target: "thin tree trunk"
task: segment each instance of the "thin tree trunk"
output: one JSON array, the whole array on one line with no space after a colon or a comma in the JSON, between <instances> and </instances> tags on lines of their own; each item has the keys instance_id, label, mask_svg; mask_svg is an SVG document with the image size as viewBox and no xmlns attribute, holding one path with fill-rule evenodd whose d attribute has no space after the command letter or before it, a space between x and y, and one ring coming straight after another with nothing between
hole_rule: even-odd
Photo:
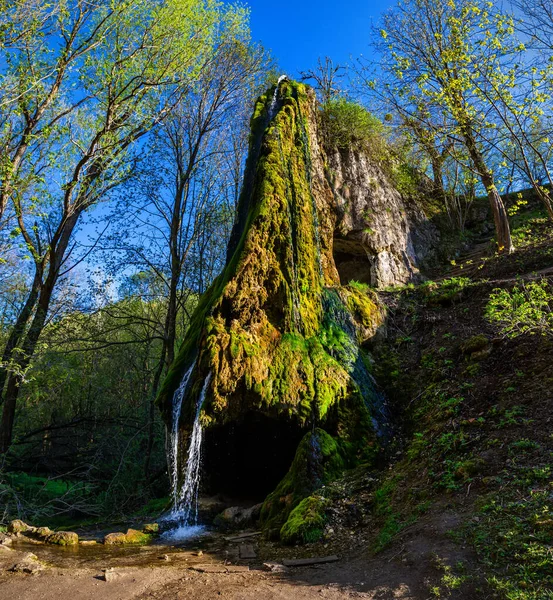
<instances>
[{"instance_id":1,"label":"thin tree trunk","mask_svg":"<svg viewBox=\"0 0 553 600\"><path fill-rule=\"evenodd\" d=\"M5 346L0 367L0 395L2 395L9 371L8 366L12 358L14 350L16 349L23 335L28 322L36 305L38 299L41 282L41 270L37 270L28 296L24 306L19 314L15 324L11 331Z\"/></svg>"},{"instance_id":2,"label":"thin tree trunk","mask_svg":"<svg viewBox=\"0 0 553 600\"><path fill-rule=\"evenodd\" d=\"M492 172L488 168L480 151L469 127L467 127L463 132L467 148L472 161L487 192L494 219L498 248L498 252L503 253L503 252L512 253L514 248L511 237L508 216L505 206L502 199L497 190Z\"/></svg>"}]
</instances>

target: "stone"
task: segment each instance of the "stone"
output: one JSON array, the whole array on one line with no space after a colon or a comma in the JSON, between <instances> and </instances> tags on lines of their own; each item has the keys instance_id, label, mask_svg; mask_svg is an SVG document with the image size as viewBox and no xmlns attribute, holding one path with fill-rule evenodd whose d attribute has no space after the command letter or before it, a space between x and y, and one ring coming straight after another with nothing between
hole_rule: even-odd
<instances>
[{"instance_id":1,"label":"stone","mask_svg":"<svg viewBox=\"0 0 553 600\"><path fill-rule=\"evenodd\" d=\"M10 570L13 572L31 574L36 574L43 570L44 566L40 562L37 556L30 552L24 554L20 559Z\"/></svg>"},{"instance_id":2,"label":"stone","mask_svg":"<svg viewBox=\"0 0 553 600\"><path fill-rule=\"evenodd\" d=\"M79 545L84 546L92 546L97 545L98 542L95 540L81 540L80 542L79 540Z\"/></svg>"},{"instance_id":3,"label":"stone","mask_svg":"<svg viewBox=\"0 0 553 600\"><path fill-rule=\"evenodd\" d=\"M103 577L104 581L109 582L111 582L118 578L121 574L117 572L115 568L106 568L103 573Z\"/></svg>"},{"instance_id":4,"label":"stone","mask_svg":"<svg viewBox=\"0 0 553 600\"><path fill-rule=\"evenodd\" d=\"M35 529L28 525L22 520L17 519L10 522L8 526L8 533L17 534L26 532Z\"/></svg>"},{"instance_id":5,"label":"stone","mask_svg":"<svg viewBox=\"0 0 553 600\"><path fill-rule=\"evenodd\" d=\"M152 523L144 525L143 530L142 528L143 533L151 534L155 534L154 535L159 533L159 524L157 523Z\"/></svg>"},{"instance_id":6,"label":"stone","mask_svg":"<svg viewBox=\"0 0 553 600\"><path fill-rule=\"evenodd\" d=\"M224 530L244 528L253 525L258 521L261 510L262 504L258 504L247 508L237 506L227 508L215 518L214 524L219 528Z\"/></svg>"},{"instance_id":7,"label":"stone","mask_svg":"<svg viewBox=\"0 0 553 600\"><path fill-rule=\"evenodd\" d=\"M239 555L241 559L254 559L258 556L257 555L252 545L241 545L239 548Z\"/></svg>"},{"instance_id":8,"label":"stone","mask_svg":"<svg viewBox=\"0 0 553 600\"><path fill-rule=\"evenodd\" d=\"M8 546L12 544L12 537L2 532L0 532L0 546Z\"/></svg>"},{"instance_id":9,"label":"stone","mask_svg":"<svg viewBox=\"0 0 553 600\"><path fill-rule=\"evenodd\" d=\"M104 545L120 545L143 544L150 542L152 537L151 535L134 529L128 529L126 533L118 532L107 534L104 538Z\"/></svg>"},{"instance_id":10,"label":"stone","mask_svg":"<svg viewBox=\"0 0 553 600\"><path fill-rule=\"evenodd\" d=\"M265 569L272 572L286 572L288 569L283 564L275 562L267 562L263 563L264 570Z\"/></svg>"},{"instance_id":11,"label":"stone","mask_svg":"<svg viewBox=\"0 0 553 600\"><path fill-rule=\"evenodd\" d=\"M46 544L65 546L69 546L78 545L79 541L78 535L74 532L63 531L59 531L47 536L45 539Z\"/></svg>"},{"instance_id":12,"label":"stone","mask_svg":"<svg viewBox=\"0 0 553 600\"><path fill-rule=\"evenodd\" d=\"M50 528L46 527L40 527L35 530L33 534L36 538L40 540L45 541L46 538L54 533Z\"/></svg>"}]
</instances>

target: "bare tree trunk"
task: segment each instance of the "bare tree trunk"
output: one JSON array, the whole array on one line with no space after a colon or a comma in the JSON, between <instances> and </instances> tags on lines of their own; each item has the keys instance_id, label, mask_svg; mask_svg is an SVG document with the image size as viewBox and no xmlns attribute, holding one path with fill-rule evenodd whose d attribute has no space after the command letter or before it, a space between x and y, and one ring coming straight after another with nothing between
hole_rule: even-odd
<instances>
[{"instance_id":1,"label":"bare tree trunk","mask_svg":"<svg viewBox=\"0 0 553 600\"><path fill-rule=\"evenodd\" d=\"M466 127L463 132L467 148L472 161L487 192L494 219L498 248L498 252L503 253L503 252L512 253L514 248L511 237L508 216L504 203L496 188L493 174L488 168L472 134L470 127Z\"/></svg>"}]
</instances>

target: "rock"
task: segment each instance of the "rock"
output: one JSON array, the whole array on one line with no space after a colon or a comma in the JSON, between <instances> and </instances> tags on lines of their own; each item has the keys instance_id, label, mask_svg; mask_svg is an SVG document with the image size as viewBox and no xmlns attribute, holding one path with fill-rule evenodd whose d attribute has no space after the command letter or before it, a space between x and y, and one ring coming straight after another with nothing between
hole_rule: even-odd
<instances>
[{"instance_id":1,"label":"rock","mask_svg":"<svg viewBox=\"0 0 553 600\"><path fill-rule=\"evenodd\" d=\"M12 544L12 538L8 535L2 532L0 532L0 546L8 546Z\"/></svg>"},{"instance_id":2,"label":"rock","mask_svg":"<svg viewBox=\"0 0 553 600\"><path fill-rule=\"evenodd\" d=\"M84 546L90 546L97 545L98 542L95 540L81 540L80 542L79 540L79 545Z\"/></svg>"},{"instance_id":3,"label":"rock","mask_svg":"<svg viewBox=\"0 0 553 600\"><path fill-rule=\"evenodd\" d=\"M39 527L33 532L33 536L42 541L45 541L47 537L53 534L54 533L50 528L46 527Z\"/></svg>"},{"instance_id":4,"label":"rock","mask_svg":"<svg viewBox=\"0 0 553 600\"><path fill-rule=\"evenodd\" d=\"M126 533L119 532L107 534L104 538L104 544L109 545L145 544L148 543L152 540L152 535L133 529L128 529Z\"/></svg>"},{"instance_id":5,"label":"rock","mask_svg":"<svg viewBox=\"0 0 553 600\"><path fill-rule=\"evenodd\" d=\"M26 532L34 529L33 527L28 525L21 520L17 519L12 521L8 526L8 533L17 534Z\"/></svg>"},{"instance_id":6,"label":"rock","mask_svg":"<svg viewBox=\"0 0 553 600\"><path fill-rule=\"evenodd\" d=\"M47 536L45 539L46 544L65 546L69 546L78 545L79 541L78 535L74 532L60 531Z\"/></svg>"},{"instance_id":7,"label":"rock","mask_svg":"<svg viewBox=\"0 0 553 600\"><path fill-rule=\"evenodd\" d=\"M156 523L145 524L142 530L143 534L144 533L155 535L159 533L159 525L160 524Z\"/></svg>"},{"instance_id":8,"label":"rock","mask_svg":"<svg viewBox=\"0 0 553 600\"><path fill-rule=\"evenodd\" d=\"M239 548L239 555L241 559L253 559L257 557L257 555L252 545L241 545Z\"/></svg>"},{"instance_id":9,"label":"rock","mask_svg":"<svg viewBox=\"0 0 553 600\"><path fill-rule=\"evenodd\" d=\"M12 572L32 574L36 574L44 569L44 566L39 561L37 556L30 552L24 554L16 564L10 569Z\"/></svg>"},{"instance_id":10,"label":"rock","mask_svg":"<svg viewBox=\"0 0 553 600\"><path fill-rule=\"evenodd\" d=\"M158 559L164 561L169 562L170 560L170 559L169 555L165 554L163 555L158 557Z\"/></svg>"},{"instance_id":11,"label":"rock","mask_svg":"<svg viewBox=\"0 0 553 600\"><path fill-rule=\"evenodd\" d=\"M335 210L338 216L334 246L335 261L343 286L352 279L379 288L415 281L420 278L419 268L431 255L437 244L439 235L437 229L429 222L416 199L397 190L388 174L381 165L367 154L350 148L332 151L328 157L331 184L334 192ZM413 190L413 195L417 196L417 190Z\"/></svg>"},{"instance_id":12,"label":"rock","mask_svg":"<svg viewBox=\"0 0 553 600\"><path fill-rule=\"evenodd\" d=\"M223 530L238 529L244 528L255 524L259 518L261 510L262 504L258 504L248 508L240 507L230 507L226 509L215 518L214 522L215 526Z\"/></svg>"},{"instance_id":13,"label":"rock","mask_svg":"<svg viewBox=\"0 0 553 600\"><path fill-rule=\"evenodd\" d=\"M120 573L115 570L115 568L106 568L103 573L103 577L104 581L109 582L113 581L119 577Z\"/></svg>"},{"instance_id":14,"label":"rock","mask_svg":"<svg viewBox=\"0 0 553 600\"><path fill-rule=\"evenodd\" d=\"M289 569L282 564L274 562L265 562L264 564L263 562L263 567L267 570L273 572L285 572Z\"/></svg>"}]
</instances>

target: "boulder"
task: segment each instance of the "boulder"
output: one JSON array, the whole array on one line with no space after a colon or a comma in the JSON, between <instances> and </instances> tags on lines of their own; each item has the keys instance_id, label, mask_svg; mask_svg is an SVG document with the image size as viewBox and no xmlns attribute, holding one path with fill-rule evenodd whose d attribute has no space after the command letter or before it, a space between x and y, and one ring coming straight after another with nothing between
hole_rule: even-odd
<instances>
[{"instance_id":1,"label":"boulder","mask_svg":"<svg viewBox=\"0 0 553 600\"><path fill-rule=\"evenodd\" d=\"M78 545L79 541L78 535L74 532L61 531L52 533L45 538L45 542L52 545L69 546Z\"/></svg>"},{"instance_id":2,"label":"boulder","mask_svg":"<svg viewBox=\"0 0 553 600\"><path fill-rule=\"evenodd\" d=\"M26 524L24 521L17 519L10 522L8 526L8 533L15 534L24 533L28 531L33 531L35 528Z\"/></svg>"},{"instance_id":3,"label":"boulder","mask_svg":"<svg viewBox=\"0 0 553 600\"><path fill-rule=\"evenodd\" d=\"M150 535L155 535L159 534L159 525L160 524L156 523L145 524L142 530L143 533L152 534Z\"/></svg>"},{"instance_id":4,"label":"boulder","mask_svg":"<svg viewBox=\"0 0 553 600\"><path fill-rule=\"evenodd\" d=\"M262 504L258 504L248 508L240 507L230 507L226 509L215 518L214 523L215 526L223 530L241 529L255 525L259 518L261 510Z\"/></svg>"},{"instance_id":5,"label":"boulder","mask_svg":"<svg viewBox=\"0 0 553 600\"><path fill-rule=\"evenodd\" d=\"M104 545L121 545L144 544L149 543L153 535L133 529L128 529L126 533L118 532L107 534L104 538Z\"/></svg>"}]
</instances>

